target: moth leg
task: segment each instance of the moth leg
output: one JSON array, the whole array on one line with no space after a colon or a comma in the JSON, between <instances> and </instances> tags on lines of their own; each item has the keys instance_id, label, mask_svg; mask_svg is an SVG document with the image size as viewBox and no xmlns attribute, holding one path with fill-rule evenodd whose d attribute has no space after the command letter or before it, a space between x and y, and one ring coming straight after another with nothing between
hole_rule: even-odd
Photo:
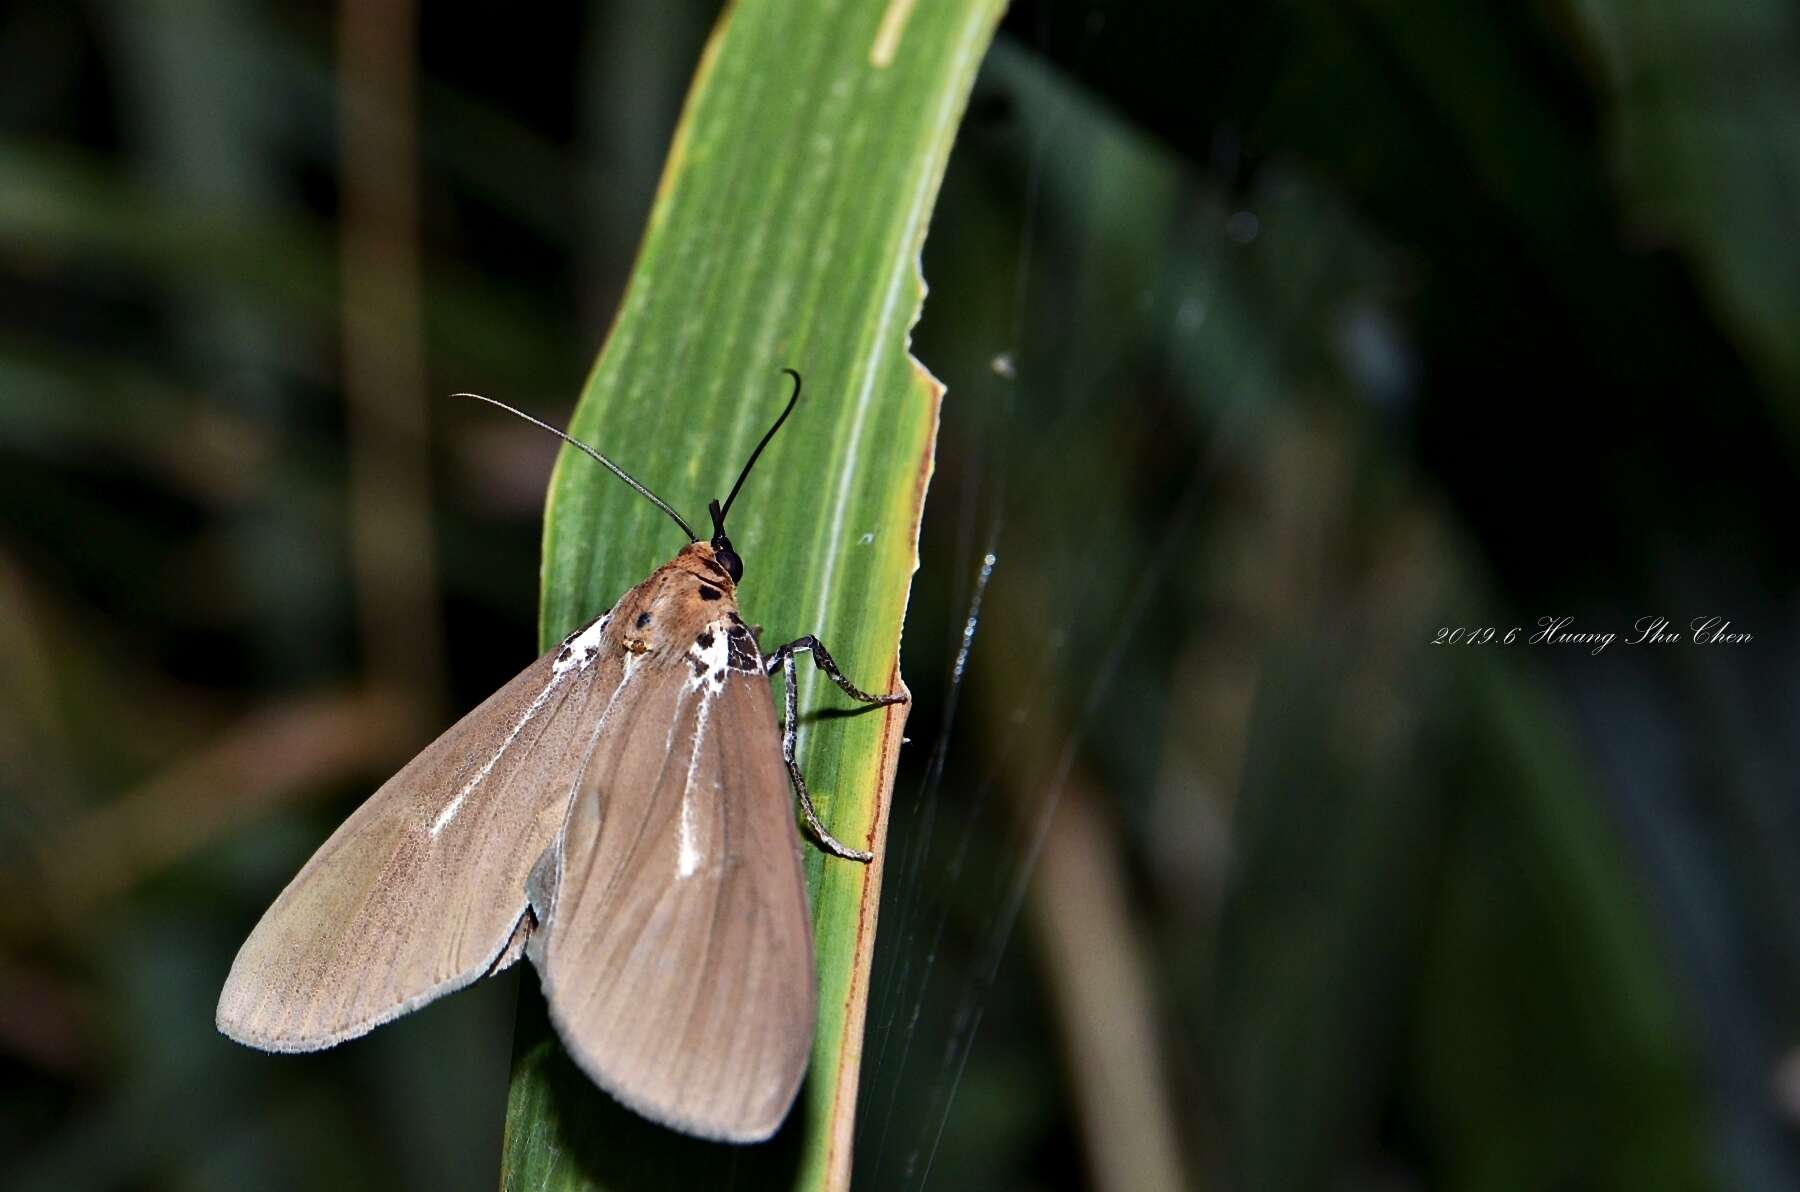
<instances>
[{"instance_id":1,"label":"moth leg","mask_svg":"<svg viewBox=\"0 0 1800 1192\"><path fill-rule=\"evenodd\" d=\"M796 665L793 652L784 646L770 661L771 667L777 663L782 666L785 683L785 712L782 731L782 752L807 825L817 841L829 852L842 858L867 863L873 860L873 853L853 849L837 840L824 826L817 813L802 772L796 760L797 682Z\"/></svg>"},{"instance_id":2,"label":"moth leg","mask_svg":"<svg viewBox=\"0 0 1800 1192\"><path fill-rule=\"evenodd\" d=\"M783 666L791 690L794 671L792 656L801 651L809 651L816 666L851 698L863 703L882 705L904 702L907 697L902 694L872 695L859 689L842 674L834 660L815 636L806 635L779 648L767 661L767 673L772 674L777 666Z\"/></svg>"},{"instance_id":3,"label":"moth leg","mask_svg":"<svg viewBox=\"0 0 1800 1192\"><path fill-rule=\"evenodd\" d=\"M818 667L852 698L866 703L882 705L905 701L905 695L870 695L851 684L841 673L829 654L813 635L808 635L778 649L767 661L767 671L772 674L778 665L782 670L784 681L784 716L782 732L783 757L795 788L805 821L819 843L836 856L867 863L873 860L873 854L846 846L830 834L818 816L802 772L796 760L797 725L797 669L795 655L801 650L809 651Z\"/></svg>"}]
</instances>

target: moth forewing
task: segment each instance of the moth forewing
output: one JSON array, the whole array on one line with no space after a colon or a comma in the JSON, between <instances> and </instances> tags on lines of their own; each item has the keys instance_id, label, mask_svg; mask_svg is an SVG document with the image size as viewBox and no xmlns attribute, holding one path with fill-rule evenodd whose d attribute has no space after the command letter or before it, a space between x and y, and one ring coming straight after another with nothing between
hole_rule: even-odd
<instances>
[{"instance_id":1,"label":"moth forewing","mask_svg":"<svg viewBox=\"0 0 1800 1192\"><path fill-rule=\"evenodd\" d=\"M702 1137L742 1142L766 1139L784 1119L805 1074L815 1017L813 956L799 842L769 689L754 639L737 613L732 583L712 565L710 547L696 543L620 601L611 632L632 669L562 828L533 884L541 925L527 951L540 971L550 1016L571 1055L596 1083L645 1116Z\"/></svg>"},{"instance_id":2,"label":"moth forewing","mask_svg":"<svg viewBox=\"0 0 1800 1192\"><path fill-rule=\"evenodd\" d=\"M541 658L439 737L365 801L318 850L267 911L236 956L217 1005L216 1024L228 1037L269 1051L306 1051L330 1047L470 983L516 956L526 924L526 877L560 827L593 743L594 701L616 688L622 660L599 651L607 623L602 617Z\"/></svg>"}]
</instances>

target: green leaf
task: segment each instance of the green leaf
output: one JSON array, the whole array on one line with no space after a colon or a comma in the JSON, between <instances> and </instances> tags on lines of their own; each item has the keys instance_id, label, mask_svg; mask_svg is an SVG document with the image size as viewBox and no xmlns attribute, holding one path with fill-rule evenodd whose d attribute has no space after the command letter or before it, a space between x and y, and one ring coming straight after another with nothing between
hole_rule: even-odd
<instances>
[{"instance_id":1,"label":"green leaf","mask_svg":"<svg viewBox=\"0 0 1800 1192\"><path fill-rule=\"evenodd\" d=\"M1796 180L1800 178L1800 139L1793 135L1794 114L1800 102L1800 20L1792 5L1766 0L1727 5L1677 0L1648 9L1618 0L1579 0L1570 11L1586 27L1606 91L1612 146L1626 203L1648 239L1670 241L1688 255L1724 325L1760 372L1785 430L1800 443L1800 252L1793 236Z\"/></svg>"},{"instance_id":2,"label":"green leaf","mask_svg":"<svg viewBox=\"0 0 1800 1192\"><path fill-rule=\"evenodd\" d=\"M739 601L770 643L816 632L855 683L873 691L899 687L898 651L942 389L905 351L924 293L916 262L956 126L1002 6L995 0L918 5L896 0L890 6L740 3L725 14L700 64L623 304L573 419L572 432L606 451L704 530L706 501L724 496L742 462L787 397L786 365L805 374L806 394L732 509L732 537L746 568ZM503 1181L507 1188L714 1186L815 1188L846 1185L887 811L905 709L808 717L845 708L843 697L807 667L801 676L801 759L825 822L840 839L876 849L878 861L866 867L807 852L818 960L819 1025L809 1077L793 1115L772 1143L746 1148L695 1142L635 1118L580 1077L545 1027L539 995L524 993L507 1120ZM684 544L670 520L586 459L564 451L547 500L541 627L546 646L604 608Z\"/></svg>"}]
</instances>

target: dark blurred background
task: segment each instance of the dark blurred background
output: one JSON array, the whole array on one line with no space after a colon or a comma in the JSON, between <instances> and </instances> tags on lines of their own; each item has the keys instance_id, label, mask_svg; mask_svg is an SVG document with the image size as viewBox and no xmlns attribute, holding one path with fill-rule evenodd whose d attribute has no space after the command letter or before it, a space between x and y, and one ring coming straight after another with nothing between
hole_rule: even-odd
<instances>
[{"instance_id":1,"label":"dark blurred background","mask_svg":"<svg viewBox=\"0 0 1800 1192\"><path fill-rule=\"evenodd\" d=\"M1800 19L1790 5L1674 0L1440 6L1421 0L1271 5L1018 4L980 77L923 258L931 289L914 350L950 387L903 653L916 702L896 797L857 1139L858 1185L876 1188L1784 1189L1800 1186L1800 673L1792 481L1800 431ZM292 872L376 781L533 655L539 518L554 442L446 393L475 389L564 422L621 293L685 88L716 10L708 3L554 6L522 18L475 7L98 1L6 5L0 34L0 1181L27 1188L489 1187L496 1175L517 970L322 1056L269 1058L216 1036L211 1011L234 949ZM1517 640L1434 646L1442 631L1518 627ZM1612 645L1530 643L1543 617ZM1661 615L1681 642L1628 646L1636 621ZM1689 622L1709 616L1751 641L1694 643Z\"/></svg>"}]
</instances>

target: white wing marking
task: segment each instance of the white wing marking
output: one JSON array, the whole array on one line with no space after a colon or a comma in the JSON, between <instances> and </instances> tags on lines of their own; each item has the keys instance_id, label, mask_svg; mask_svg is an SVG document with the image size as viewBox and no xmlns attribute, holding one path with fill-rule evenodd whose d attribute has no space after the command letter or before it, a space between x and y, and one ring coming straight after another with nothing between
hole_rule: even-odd
<instances>
[{"instance_id":1,"label":"white wing marking","mask_svg":"<svg viewBox=\"0 0 1800 1192\"><path fill-rule=\"evenodd\" d=\"M701 694L690 751L690 758L683 792L679 826L680 836L677 863L677 876L683 878L690 877L697 872L705 859L695 842L696 827L693 788L701 753L701 744L707 725L713 696L710 692Z\"/></svg>"},{"instance_id":2,"label":"white wing marking","mask_svg":"<svg viewBox=\"0 0 1800 1192\"><path fill-rule=\"evenodd\" d=\"M704 646L698 637L687 653L690 663L690 673L683 686L687 692L703 688L707 697L716 696L722 690L730 661L730 645L726 625L722 622L714 622L699 636L707 641Z\"/></svg>"},{"instance_id":3,"label":"white wing marking","mask_svg":"<svg viewBox=\"0 0 1800 1192\"><path fill-rule=\"evenodd\" d=\"M564 648L553 665L553 673L559 676L572 669L585 670L598 655L602 637L611 619L609 612L564 643Z\"/></svg>"},{"instance_id":4,"label":"white wing marking","mask_svg":"<svg viewBox=\"0 0 1800 1192\"><path fill-rule=\"evenodd\" d=\"M535 717L571 671L584 671L598 655L601 637L610 620L610 614L600 618L565 643L552 665L552 677L521 715L497 750L489 757L478 771L445 805L431 823L428 834L434 839L453 821L467 798L489 775L526 727ZM630 674L632 658L627 658L626 679Z\"/></svg>"},{"instance_id":5,"label":"white wing marking","mask_svg":"<svg viewBox=\"0 0 1800 1192\"><path fill-rule=\"evenodd\" d=\"M730 670L729 626L722 622L714 622L698 637L687 653L690 672L684 683L684 692L699 692L699 702L680 814L677 877L690 877L698 871L705 858L695 842L696 829L693 787L701 752L701 741L706 729L712 700L721 693Z\"/></svg>"}]
</instances>

